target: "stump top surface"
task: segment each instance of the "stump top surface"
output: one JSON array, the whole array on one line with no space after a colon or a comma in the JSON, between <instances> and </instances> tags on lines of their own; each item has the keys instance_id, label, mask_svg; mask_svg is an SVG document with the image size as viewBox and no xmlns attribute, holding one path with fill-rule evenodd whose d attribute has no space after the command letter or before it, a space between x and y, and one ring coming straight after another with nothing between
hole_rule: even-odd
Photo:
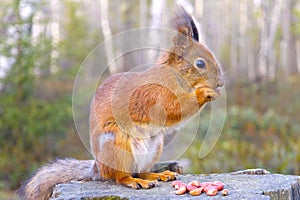
<instances>
[{"instance_id":1,"label":"stump top surface","mask_svg":"<svg viewBox=\"0 0 300 200\"><path fill-rule=\"evenodd\" d=\"M245 174L239 175L234 175L227 173L229 174L215 174L205 175L201 174L197 175L188 174L179 176L179 180L185 183L195 180L199 180L201 182L206 182L221 181L225 184L225 188L229 190L229 196L221 196L220 191L217 196L207 196L205 193L195 197L188 194L180 195L174 194L174 189L171 185L171 182L159 182L159 185L151 189L147 190L143 189L137 190L118 185L110 181L101 182L97 181L84 182L76 181L70 183L57 185L54 189L53 196L55 200L66 199L99 199L102 197L109 197L111 196L134 200L141 199L222 199L226 200L233 199L240 199L249 200L256 199L260 200L275 199L300 199L300 176L285 175L279 174L257 175L249 175Z\"/></svg>"}]
</instances>

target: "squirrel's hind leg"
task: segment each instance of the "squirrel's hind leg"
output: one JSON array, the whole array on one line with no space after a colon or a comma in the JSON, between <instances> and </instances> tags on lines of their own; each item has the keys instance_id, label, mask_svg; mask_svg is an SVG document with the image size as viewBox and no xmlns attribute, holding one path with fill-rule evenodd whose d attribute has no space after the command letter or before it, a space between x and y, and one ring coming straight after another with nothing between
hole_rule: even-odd
<instances>
[{"instance_id":1,"label":"squirrel's hind leg","mask_svg":"<svg viewBox=\"0 0 300 200\"><path fill-rule=\"evenodd\" d=\"M147 189L154 187L158 182L154 180L144 180L140 178L135 178L131 176L134 163L134 158L133 158L129 141L126 135L119 132L110 132L108 133L93 134L93 152L96 159L94 169L94 175L97 179L106 180L110 179L114 180L118 183L136 189L144 188Z\"/></svg>"}]
</instances>

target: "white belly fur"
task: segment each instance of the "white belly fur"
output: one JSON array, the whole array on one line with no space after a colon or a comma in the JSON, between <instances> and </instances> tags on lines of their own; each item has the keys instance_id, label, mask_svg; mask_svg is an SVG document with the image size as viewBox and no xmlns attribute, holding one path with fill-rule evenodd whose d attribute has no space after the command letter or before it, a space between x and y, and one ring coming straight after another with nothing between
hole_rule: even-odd
<instances>
[{"instance_id":1,"label":"white belly fur","mask_svg":"<svg viewBox=\"0 0 300 200\"><path fill-rule=\"evenodd\" d=\"M132 173L137 173L144 172L150 169L153 165L156 160L155 159L159 157L161 152L160 153L160 148L163 148L164 136L169 133L173 132L176 127L160 128L162 127L150 127L149 125L145 127L137 126L130 130L135 133L132 135L136 134L137 135L131 137L131 148L134 160L134 164ZM143 136L141 137L138 136Z\"/></svg>"}]
</instances>

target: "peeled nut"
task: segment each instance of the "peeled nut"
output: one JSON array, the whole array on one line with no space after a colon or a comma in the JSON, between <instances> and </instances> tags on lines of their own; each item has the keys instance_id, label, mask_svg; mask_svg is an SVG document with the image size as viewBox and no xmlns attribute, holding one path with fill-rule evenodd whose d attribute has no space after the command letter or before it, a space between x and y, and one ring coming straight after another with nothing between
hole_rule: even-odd
<instances>
[{"instance_id":1,"label":"peeled nut","mask_svg":"<svg viewBox=\"0 0 300 200\"><path fill-rule=\"evenodd\" d=\"M185 185L181 185L175 192L176 195L181 195L186 193L187 189Z\"/></svg>"},{"instance_id":2,"label":"peeled nut","mask_svg":"<svg viewBox=\"0 0 300 200\"><path fill-rule=\"evenodd\" d=\"M223 183L219 181L216 181L212 183L212 186L215 186L218 190L219 191L223 190L224 186L224 184Z\"/></svg>"},{"instance_id":3,"label":"peeled nut","mask_svg":"<svg viewBox=\"0 0 300 200\"><path fill-rule=\"evenodd\" d=\"M227 196L229 192L227 189L224 189L224 183L223 183L220 181L208 182L204 182L200 183L200 181L194 180L196 181L192 181L186 185L186 184L178 180L172 182L172 186L177 190L174 193L177 195L181 195L187 193L185 192L189 192L189 194L193 196L197 196L204 192L209 196L214 196L218 194L218 191L221 191L221 193L223 196Z\"/></svg>"},{"instance_id":4,"label":"peeled nut","mask_svg":"<svg viewBox=\"0 0 300 200\"><path fill-rule=\"evenodd\" d=\"M172 182L172 186L175 187L177 185L185 185L183 182L176 180Z\"/></svg>"},{"instance_id":5,"label":"peeled nut","mask_svg":"<svg viewBox=\"0 0 300 200\"><path fill-rule=\"evenodd\" d=\"M201 194L203 189L202 187L198 188L197 188L190 191L189 193L194 196L197 196Z\"/></svg>"},{"instance_id":6,"label":"peeled nut","mask_svg":"<svg viewBox=\"0 0 300 200\"><path fill-rule=\"evenodd\" d=\"M181 186L185 186L185 187L187 186L183 183L179 183L181 184L174 185L176 186L174 187L176 190L180 188Z\"/></svg>"},{"instance_id":7,"label":"peeled nut","mask_svg":"<svg viewBox=\"0 0 300 200\"><path fill-rule=\"evenodd\" d=\"M225 189L221 191L222 196L227 196L229 194L229 190Z\"/></svg>"},{"instance_id":8,"label":"peeled nut","mask_svg":"<svg viewBox=\"0 0 300 200\"><path fill-rule=\"evenodd\" d=\"M197 187L191 185L187 185L186 187L188 192L189 191L196 189Z\"/></svg>"},{"instance_id":9,"label":"peeled nut","mask_svg":"<svg viewBox=\"0 0 300 200\"><path fill-rule=\"evenodd\" d=\"M193 181L187 184L189 185L197 187L200 187L200 181L194 180L196 181Z\"/></svg>"},{"instance_id":10,"label":"peeled nut","mask_svg":"<svg viewBox=\"0 0 300 200\"><path fill-rule=\"evenodd\" d=\"M206 186L208 187L204 188L205 193L209 196L213 196L217 195L218 191L218 189L214 186Z\"/></svg>"},{"instance_id":11,"label":"peeled nut","mask_svg":"<svg viewBox=\"0 0 300 200\"><path fill-rule=\"evenodd\" d=\"M180 188L182 186L186 186L186 184L180 181L174 181L173 180L172 185L176 190Z\"/></svg>"},{"instance_id":12,"label":"peeled nut","mask_svg":"<svg viewBox=\"0 0 300 200\"><path fill-rule=\"evenodd\" d=\"M211 188L216 188L217 190L217 187L215 186L209 185L204 187L202 186L203 187L203 191L206 192L208 191L206 190L209 190Z\"/></svg>"},{"instance_id":13,"label":"peeled nut","mask_svg":"<svg viewBox=\"0 0 300 200\"><path fill-rule=\"evenodd\" d=\"M212 185L212 182L202 182L201 184L200 182L200 187L204 187L204 188L208 186Z\"/></svg>"}]
</instances>

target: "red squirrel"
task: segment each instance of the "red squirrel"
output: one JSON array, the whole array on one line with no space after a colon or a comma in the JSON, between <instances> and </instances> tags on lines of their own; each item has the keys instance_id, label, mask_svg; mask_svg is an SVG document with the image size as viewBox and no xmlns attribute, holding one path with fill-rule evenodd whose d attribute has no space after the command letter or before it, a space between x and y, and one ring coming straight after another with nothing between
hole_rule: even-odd
<instances>
[{"instance_id":1,"label":"red squirrel","mask_svg":"<svg viewBox=\"0 0 300 200\"><path fill-rule=\"evenodd\" d=\"M117 74L110 77L101 84L96 91L90 107L90 139L91 149L95 160L80 161L73 159L60 159L42 167L29 179L24 183L19 192L21 199L49 199L56 184L63 183L73 180L91 179L96 180L113 180L117 183L136 189L142 188L147 189L154 187L158 181L168 181L176 179L177 173L169 171L158 173L151 173L150 170L154 163L159 160L164 145L164 141L168 134L198 112L206 103L215 99L220 95L218 88L224 86L219 65L210 51L198 41L198 31L192 18L183 8L179 7L171 21L172 28L176 31L173 42L168 51L163 52L156 62L151 68L141 72L126 72Z\"/></svg>"}]
</instances>

